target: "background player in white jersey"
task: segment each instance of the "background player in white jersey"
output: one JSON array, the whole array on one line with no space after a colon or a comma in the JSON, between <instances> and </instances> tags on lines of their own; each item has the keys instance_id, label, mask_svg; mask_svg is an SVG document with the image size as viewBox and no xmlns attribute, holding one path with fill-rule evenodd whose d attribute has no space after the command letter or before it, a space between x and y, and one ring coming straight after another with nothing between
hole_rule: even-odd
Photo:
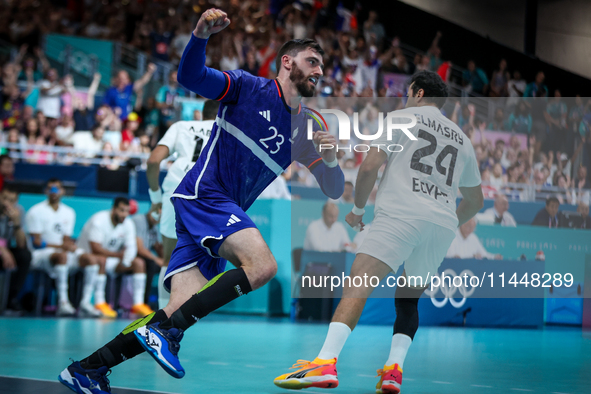
<instances>
[{"instance_id":1,"label":"background player in white jersey","mask_svg":"<svg viewBox=\"0 0 591 394\"><path fill-rule=\"evenodd\" d=\"M164 264L161 269L158 288L158 303L161 308L167 305L170 295L163 287L164 278L172 252L176 246L177 240L175 225L175 211L170 199L171 195L178 186L185 175L193 166L207 143L219 108L219 102L214 100L207 100L204 104L202 113L203 121L180 121L173 124L167 131L151 154L148 160L147 178L150 187L149 192L153 210L157 210L161 205L162 211L160 221L160 231L163 241ZM160 190L159 181L160 165L163 160L176 153L177 158L169 169Z\"/></svg>"},{"instance_id":2,"label":"background player in white jersey","mask_svg":"<svg viewBox=\"0 0 591 394\"><path fill-rule=\"evenodd\" d=\"M78 248L72 238L76 218L74 210L60 201L64 191L61 181L53 177L47 182L45 190L48 198L30 208L25 217L26 227L28 232L32 238L34 249L32 256L32 267L45 270L56 282L58 301L57 316L64 316L73 315L75 311L69 300L68 293L68 275L70 270L84 267L84 280L82 301L79 307L80 314L94 317L101 316L90 303L93 288L99 269L98 261L89 254Z\"/></svg>"},{"instance_id":3,"label":"background player in white jersey","mask_svg":"<svg viewBox=\"0 0 591 394\"><path fill-rule=\"evenodd\" d=\"M418 328L418 300L430 281L428 275L437 275L438 268L455 236L456 228L471 218L484 206L479 169L471 143L458 126L446 118L440 111L447 96L447 87L436 73L425 71L414 74L409 88L406 108L391 114L395 119L397 114L416 115L416 126L408 129L417 140L413 142L401 132L394 132L391 141L384 135L376 140L360 168L356 183L355 206L345 219L353 227L364 226L362 219L366 203L377 178L378 170L387 159L387 165L377 193L374 220L366 238L358 250L350 276L375 276L382 279L405 262L404 275L422 278L422 282L409 281L407 287L398 287L395 292L396 317L390 355L383 368L377 371L380 379L376 387L376 393L399 393L402 379L402 367L407 351ZM371 286L355 288L345 282L342 299L332 319L324 346L315 361L295 364L297 371L279 376L274 383L280 387L297 389L309 387L332 388L338 386L336 361L349 335L358 322L367 298L373 290ZM401 152L391 153L386 145L399 144L405 146ZM456 200L458 187L464 197L456 210Z\"/></svg>"},{"instance_id":4,"label":"background player in white jersey","mask_svg":"<svg viewBox=\"0 0 591 394\"><path fill-rule=\"evenodd\" d=\"M113 273L133 272L133 285L134 289L132 313L139 314L152 313L151 309L144 303L144 296L146 279L145 266L143 260L137 259L137 243L135 226L129 215L129 199L118 196L114 201L112 209L97 212L85 223L78 240L78 244L86 253L90 253L93 257L101 262L101 267L96 280L95 293L95 307L106 317L117 318L117 314L105 300L106 272Z\"/></svg>"}]
</instances>

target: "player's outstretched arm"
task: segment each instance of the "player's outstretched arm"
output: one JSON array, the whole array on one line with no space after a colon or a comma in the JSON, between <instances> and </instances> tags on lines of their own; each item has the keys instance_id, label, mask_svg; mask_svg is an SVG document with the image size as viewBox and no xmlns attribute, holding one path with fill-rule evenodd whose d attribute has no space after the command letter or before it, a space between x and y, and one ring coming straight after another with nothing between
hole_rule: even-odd
<instances>
[{"instance_id":1,"label":"player's outstretched arm","mask_svg":"<svg viewBox=\"0 0 591 394\"><path fill-rule=\"evenodd\" d=\"M205 50L208 38L212 34L218 33L230 24L227 14L220 10L216 9L210 9L202 14L192 35L190 40L183 53L179 66L177 79L180 84L186 88L204 97L211 99L218 99L226 86L226 77L222 72L205 66Z\"/></svg>"},{"instance_id":2,"label":"player's outstretched arm","mask_svg":"<svg viewBox=\"0 0 591 394\"><path fill-rule=\"evenodd\" d=\"M350 226L356 228L358 225L362 231L364 224L362 218L365 211L364 208L376 182L379 169L387 159L386 153L382 150L376 147L372 147L361 165L358 174L355 187L355 205L352 211L346 217L346 221Z\"/></svg>"},{"instance_id":3,"label":"player's outstretched arm","mask_svg":"<svg viewBox=\"0 0 591 394\"><path fill-rule=\"evenodd\" d=\"M169 150L168 146L162 145L158 145L151 153L147 163L147 169L146 174L149 186L149 193L152 204L152 208L156 209L162 205L162 192L159 185L160 163L169 156Z\"/></svg>"},{"instance_id":4,"label":"player's outstretched arm","mask_svg":"<svg viewBox=\"0 0 591 394\"><path fill-rule=\"evenodd\" d=\"M459 187L460 191L463 197L458 206L456 213L458 217L459 223L460 226L465 223L473 217L482 209L484 200L481 186L480 185L473 187Z\"/></svg>"}]
</instances>

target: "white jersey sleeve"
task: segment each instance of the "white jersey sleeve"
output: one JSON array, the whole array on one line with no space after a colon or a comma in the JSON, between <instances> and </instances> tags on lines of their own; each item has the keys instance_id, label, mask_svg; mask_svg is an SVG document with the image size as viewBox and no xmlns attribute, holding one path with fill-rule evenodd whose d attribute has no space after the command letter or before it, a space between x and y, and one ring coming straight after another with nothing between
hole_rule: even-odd
<instances>
[{"instance_id":1,"label":"white jersey sleeve","mask_svg":"<svg viewBox=\"0 0 591 394\"><path fill-rule=\"evenodd\" d=\"M135 224L132 219L128 217L123 223L123 227L125 228L125 239L124 243L125 249L124 254L122 260L122 264L127 267L131 266L132 261L137 255L137 246L136 229Z\"/></svg>"},{"instance_id":2,"label":"white jersey sleeve","mask_svg":"<svg viewBox=\"0 0 591 394\"><path fill-rule=\"evenodd\" d=\"M460 180L459 187L473 187L481 185L481 178L478 163L475 154L474 149L467 151L468 155Z\"/></svg>"},{"instance_id":3,"label":"white jersey sleeve","mask_svg":"<svg viewBox=\"0 0 591 394\"><path fill-rule=\"evenodd\" d=\"M72 208L64 206L64 207L68 209L63 210L65 211L65 215L68 217L67 224L64 229L64 235L69 237L73 236L76 218L76 216L75 212Z\"/></svg>"},{"instance_id":4,"label":"white jersey sleeve","mask_svg":"<svg viewBox=\"0 0 591 394\"><path fill-rule=\"evenodd\" d=\"M25 223L26 229L29 234L41 234L43 231L43 225L41 219L41 215L38 214L37 210L38 205L35 205L28 210L25 217Z\"/></svg>"},{"instance_id":5,"label":"white jersey sleeve","mask_svg":"<svg viewBox=\"0 0 591 394\"><path fill-rule=\"evenodd\" d=\"M100 212L91 217L89 225L87 229L86 237L88 241L100 244L104 247L105 237L105 231L108 227L106 225L105 220L102 220L107 216Z\"/></svg>"},{"instance_id":6,"label":"white jersey sleeve","mask_svg":"<svg viewBox=\"0 0 591 394\"><path fill-rule=\"evenodd\" d=\"M175 122L177 123L172 124L158 143L157 145L162 145L168 147L170 156L175 153L174 149L178 134L179 128L179 122Z\"/></svg>"}]
</instances>

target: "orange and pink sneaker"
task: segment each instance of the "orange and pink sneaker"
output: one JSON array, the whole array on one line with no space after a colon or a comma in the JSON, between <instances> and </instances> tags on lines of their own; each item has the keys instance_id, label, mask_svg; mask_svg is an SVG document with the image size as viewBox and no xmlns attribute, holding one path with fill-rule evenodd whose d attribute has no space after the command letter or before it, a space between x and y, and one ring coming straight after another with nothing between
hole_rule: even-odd
<instances>
[{"instance_id":1,"label":"orange and pink sneaker","mask_svg":"<svg viewBox=\"0 0 591 394\"><path fill-rule=\"evenodd\" d=\"M377 371L378 376L380 377L380 381L376 384L376 394L396 394L400 393L400 389L402 381L402 370L398 364L394 364L389 366L384 366L384 368Z\"/></svg>"},{"instance_id":2,"label":"orange and pink sneaker","mask_svg":"<svg viewBox=\"0 0 591 394\"><path fill-rule=\"evenodd\" d=\"M317 358L312 361L300 360L290 368L297 370L294 372L284 374L274 379L274 384L279 387L287 389L302 389L311 387L322 388L336 388L338 384L336 365L337 359L325 360Z\"/></svg>"}]
</instances>

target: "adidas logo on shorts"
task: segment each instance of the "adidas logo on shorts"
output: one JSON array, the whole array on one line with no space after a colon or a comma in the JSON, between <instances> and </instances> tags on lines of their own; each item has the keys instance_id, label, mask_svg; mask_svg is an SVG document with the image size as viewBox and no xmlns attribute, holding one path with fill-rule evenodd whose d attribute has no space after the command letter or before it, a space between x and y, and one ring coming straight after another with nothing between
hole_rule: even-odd
<instances>
[{"instance_id":1,"label":"adidas logo on shorts","mask_svg":"<svg viewBox=\"0 0 591 394\"><path fill-rule=\"evenodd\" d=\"M241 221L238 217L233 214L232 214L229 219L227 225L228 226L229 226L236 223Z\"/></svg>"}]
</instances>

